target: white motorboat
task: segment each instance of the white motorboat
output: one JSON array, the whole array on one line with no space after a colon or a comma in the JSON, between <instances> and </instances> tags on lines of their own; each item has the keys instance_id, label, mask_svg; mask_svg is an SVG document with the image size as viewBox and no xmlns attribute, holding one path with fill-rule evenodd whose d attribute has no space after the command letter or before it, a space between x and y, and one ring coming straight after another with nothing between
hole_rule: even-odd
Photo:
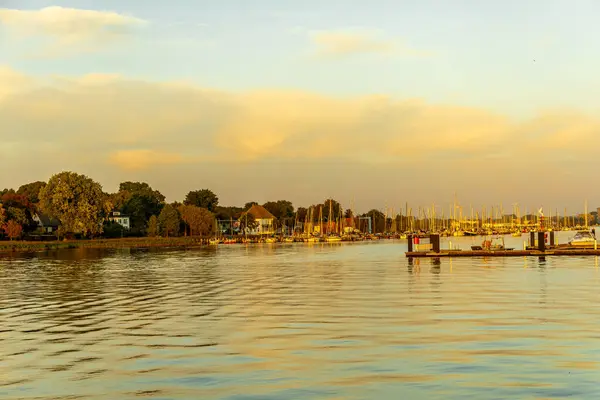
<instances>
[{"instance_id":1,"label":"white motorboat","mask_svg":"<svg viewBox=\"0 0 600 400\"><path fill-rule=\"evenodd\" d=\"M596 239L589 231L583 230L577 232L569 242L569 245L573 246L582 247L590 247L594 246Z\"/></svg>"}]
</instances>

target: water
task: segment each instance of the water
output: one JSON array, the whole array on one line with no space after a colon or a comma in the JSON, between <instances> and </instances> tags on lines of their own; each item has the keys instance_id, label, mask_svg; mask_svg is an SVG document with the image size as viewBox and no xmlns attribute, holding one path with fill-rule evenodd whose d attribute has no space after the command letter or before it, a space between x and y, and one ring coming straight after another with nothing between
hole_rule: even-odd
<instances>
[{"instance_id":1,"label":"water","mask_svg":"<svg viewBox=\"0 0 600 400\"><path fill-rule=\"evenodd\" d=\"M344 244L227 246L193 251L66 251L26 257L0 257L0 399L9 399L372 399L428 399L471 398L484 399L598 398L600 394L600 316L599 295L600 273L596 257L475 259L406 260L404 242ZM465 248L481 238L454 239ZM506 238L517 247L525 238Z\"/></svg>"}]
</instances>

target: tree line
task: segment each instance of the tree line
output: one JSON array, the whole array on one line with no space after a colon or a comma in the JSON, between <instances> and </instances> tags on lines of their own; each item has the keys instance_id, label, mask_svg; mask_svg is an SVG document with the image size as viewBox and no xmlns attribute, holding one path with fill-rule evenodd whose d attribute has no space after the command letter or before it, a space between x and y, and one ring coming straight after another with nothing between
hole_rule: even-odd
<instances>
[{"instance_id":1,"label":"tree line","mask_svg":"<svg viewBox=\"0 0 600 400\"><path fill-rule=\"evenodd\" d=\"M243 207L220 205L218 196L208 188L189 191L182 202L167 203L164 195L144 182L122 182L115 193L104 192L101 184L82 174L67 171L53 175L48 182L37 181L20 186L17 190L5 189L0 191L0 233L11 239L17 239L25 235L40 233L36 217L42 214L59 221L60 225L56 233L58 237L79 237L83 238L135 236L209 236L217 230L216 220L237 221L238 230L252 229L257 225L253 216L246 211L257 202L246 202ZM306 222L331 221L341 218L354 218L351 209L343 210L339 202L328 198L323 203L295 209L291 201L285 200L269 201L261 205L273 215L277 226L292 226L295 221ZM115 210L130 218L130 229L125 229L111 217ZM372 210L362 215L376 216L385 227L384 214L377 210Z\"/></svg>"}]
</instances>

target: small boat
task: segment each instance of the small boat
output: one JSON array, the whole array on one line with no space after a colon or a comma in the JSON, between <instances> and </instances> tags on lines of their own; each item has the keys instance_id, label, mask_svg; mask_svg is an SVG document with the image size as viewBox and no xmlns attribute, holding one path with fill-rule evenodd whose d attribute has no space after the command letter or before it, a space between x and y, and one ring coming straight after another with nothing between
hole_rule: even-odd
<instances>
[{"instance_id":1,"label":"small boat","mask_svg":"<svg viewBox=\"0 0 600 400\"><path fill-rule=\"evenodd\" d=\"M595 237L588 231L583 230L577 232L572 239L568 242L570 246L585 247L593 247L596 241Z\"/></svg>"},{"instance_id":2,"label":"small boat","mask_svg":"<svg viewBox=\"0 0 600 400\"><path fill-rule=\"evenodd\" d=\"M209 239L209 244L212 245L218 245L220 242L220 240L216 238L212 238L214 239Z\"/></svg>"},{"instance_id":3,"label":"small boat","mask_svg":"<svg viewBox=\"0 0 600 400\"><path fill-rule=\"evenodd\" d=\"M513 232L511 235L514 237L521 237L522 235L523 234L519 231L515 231L517 232Z\"/></svg>"},{"instance_id":4,"label":"small boat","mask_svg":"<svg viewBox=\"0 0 600 400\"><path fill-rule=\"evenodd\" d=\"M265 241L265 243L276 243L276 239L274 238L267 238L263 241Z\"/></svg>"},{"instance_id":5,"label":"small boat","mask_svg":"<svg viewBox=\"0 0 600 400\"><path fill-rule=\"evenodd\" d=\"M496 251L501 251L514 250L514 248L505 248L504 237L500 236L490 238L485 238L481 245L482 246L471 246L471 249L475 251L475 250Z\"/></svg>"},{"instance_id":6,"label":"small boat","mask_svg":"<svg viewBox=\"0 0 600 400\"><path fill-rule=\"evenodd\" d=\"M326 242L341 242L342 240L343 239L339 236L333 235L329 235L331 236L327 236L325 239Z\"/></svg>"},{"instance_id":7,"label":"small boat","mask_svg":"<svg viewBox=\"0 0 600 400\"><path fill-rule=\"evenodd\" d=\"M311 243L319 242L321 240L317 237L312 236L307 238L306 237L305 241Z\"/></svg>"},{"instance_id":8,"label":"small boat","mask_svg":"<svg viewBox=\"0 0 600 400\"><path fill-rule=\"evenodd\" d=\"M293 243L294 241L294 237L288 236L283 239L283 242L288 243Z\"/></svg>"}]
</instances>

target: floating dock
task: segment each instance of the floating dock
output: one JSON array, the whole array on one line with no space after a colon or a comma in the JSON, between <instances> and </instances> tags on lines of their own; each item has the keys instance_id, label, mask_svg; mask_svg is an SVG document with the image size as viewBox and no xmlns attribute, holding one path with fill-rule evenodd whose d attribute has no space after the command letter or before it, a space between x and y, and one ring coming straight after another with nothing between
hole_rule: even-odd
<instances>
[{"instance_id":1,"label":"floating dock","mask_svg":"<svg viewBox=\"0 0 600 400\"><path fill-rule=\"evenodd\" d=\"M496 251L476 250L442 250L439 252L426 252L420 251L406 252L406 257L413 258L428 258L451 257L512 257L535 256L539 257L552 256L600 256L600 249L596 250L592 249L558 249L542 251L536 250L500 250Z\"/></svg>"},{"instance_id":2,"label":"floating dock","mask_svg":"<svg viewBox=\"0 0 600 400\"><path fill-rule=\"evenodd\" d=\"M536 246L528 246L522 250L516 250L508 249L500 250L478 249L474 250L446 249L441 249L440 244L440 236L436 234L431 234L429 238L430 242L424 250L418 251L413 250L415 245L411 236L408 237L408 251L404 254L409 258L429 258L452 257L519 257L534 256L538 257L553 256L600 256L600 248L598 248L597 243L592 247L574 247L567 245L561 245L555 244L554 237L554 232L550 232L550 244L546 246L546 232L531 232L530 239L530 243L536 244Z\"/></svg>"}]
</instances>

